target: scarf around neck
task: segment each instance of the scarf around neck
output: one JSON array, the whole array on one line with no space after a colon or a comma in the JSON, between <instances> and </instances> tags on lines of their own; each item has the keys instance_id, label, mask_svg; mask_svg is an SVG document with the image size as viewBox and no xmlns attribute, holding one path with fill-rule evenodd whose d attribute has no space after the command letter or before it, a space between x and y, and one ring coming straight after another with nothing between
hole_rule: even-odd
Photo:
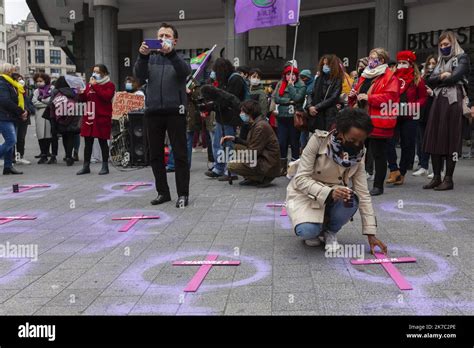
<instances>
[{"instance_id":1,"label":"scarf around neck","mask_svg":"<svg viewBox=\"0 0 474 348\"><path fill-rule=\"evenodd\" d=\"M327 156L332 159L339 165L345 168L349 168L354 166L358 164L362 159L365 154L365 148L363 148L358 154L352 155L347 156L342 147L342 141L337 138L338 133L334 132L330 137L328 144L328 149Z\"/></svg>"},{"instance_id":2,"label":"scarf around neck","mask_svg":"<svg viewBox=\"0 0 474 348\"><path fill-rule=\"evenodd\" d=\"M109 82L110 82L110 77L108 76L104 76L102 79L98 80L96 80L97 83L101 85L105 84Z\"/></svg>"},{"instance_id":3,"label":"scarf around neck","mask_svg":"<svg viewBox=\"0 0 474 348\"><path fill-rule=\"evenodd\" d=\"M24 97L25 90L23 86L18 82L8 75L4 74L0 75L17 90L18 98L18 105L23 111L25 110Z\"/></svg>"},{"instance_id":4,"label":"scarf around neck","mask_svg":"<svg viewBox=\"0 0 474 348\"><path fill-rule=\"evenodd\" d=\"M381 75L385 73L386 69L388 68L388 64L382 64L378 66L372 69L371 69L367 66L364 70L362 74L362 77L370 79L372 79Z\"/></svg>"},{"instance_id":5,"label":"scarf around neck","mask_svg":"<svg viewBox=\"0 0 474 348\"><path fill-rule=\"evenodd\" d=\"M396 77L401 81L400 86L400 94L403 94L408 88L414 80L414 67L410 67L408 68L397 69L395 73Z\"/></svg>"},{"instance_id":6,"label":"scarf around neck","mask_svg":"<svg viewBox=\"0 0 474 348\"><path fill-rule=\"evenodd\" d=\"M42 87L40 87L38 88L39 96L42 98L40 99L45 99L51 96L51 85L46 85Z\"/></svg>"}]
</instances>

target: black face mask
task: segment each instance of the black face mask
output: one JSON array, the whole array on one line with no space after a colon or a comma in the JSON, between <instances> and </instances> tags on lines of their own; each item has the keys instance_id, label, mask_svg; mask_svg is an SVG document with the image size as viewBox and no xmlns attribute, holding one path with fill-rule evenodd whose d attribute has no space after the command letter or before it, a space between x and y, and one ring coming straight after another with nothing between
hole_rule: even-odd
<instances>
[{"instance_id":1,"label":"black face mask","mask_svg":"<svg viewBox=\"0 0 474 348\"><path fill-rule=\"evenodd\" d=\"M346 141L342 144L342 150L348 154L350 156L355 156L361 152L363 148L363 145L356 145L355 143Z\"/></svg>"}]
</instances>

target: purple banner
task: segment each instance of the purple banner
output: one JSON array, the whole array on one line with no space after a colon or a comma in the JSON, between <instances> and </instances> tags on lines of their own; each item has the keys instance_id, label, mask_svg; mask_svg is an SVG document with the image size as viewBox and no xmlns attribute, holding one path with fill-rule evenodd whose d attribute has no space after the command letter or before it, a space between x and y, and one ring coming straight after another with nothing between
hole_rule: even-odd
<instances>
[{"instance_id":1,"label":"purple banner","mask_svg":"<svg viewBox=\"0 0 474 348\"><path fill-rule=\"evenodd\" d=\"M299 6L300 0L236 0L235 11L235 29L236 33L242 33L251 29L268 27L291 24L296 24L299 20Z\"/></svg>"}]
</instances>

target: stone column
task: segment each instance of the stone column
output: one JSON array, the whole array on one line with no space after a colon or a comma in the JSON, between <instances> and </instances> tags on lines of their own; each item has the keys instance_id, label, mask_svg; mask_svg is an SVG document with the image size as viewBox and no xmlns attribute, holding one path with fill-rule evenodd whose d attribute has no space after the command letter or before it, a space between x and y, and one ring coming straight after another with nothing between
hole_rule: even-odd
<instances>
[{"instance_id":1,"label":"stone column","mask_svg":"<svg viewBox=\"0 0 474 348\"><path fill-rule=\"evenodd\" d=\"M383 47L388 51L391 59L395 59L397 52L403 49L403 36L406 24L406 14L404 11L404 0L376 0L375 15L375 24L374 47Z\"/></svg>"},{"instance_id":2,"label":"stone column","mask_svg":"<svg viewBox=\"0 0 474 348\"><path fill-rule=\"evenodd\" d=\"M240 34L236 34L235 31L234 21L235 17L235 0L223 0L224 4L225 14L224 16L225 20L225 33L226 37L225 44L225 57L231 61L234 66L238 66L247 65L248 61L248 56L249 52L248 47L248 32Z\"/></svg>"}]
</instances>

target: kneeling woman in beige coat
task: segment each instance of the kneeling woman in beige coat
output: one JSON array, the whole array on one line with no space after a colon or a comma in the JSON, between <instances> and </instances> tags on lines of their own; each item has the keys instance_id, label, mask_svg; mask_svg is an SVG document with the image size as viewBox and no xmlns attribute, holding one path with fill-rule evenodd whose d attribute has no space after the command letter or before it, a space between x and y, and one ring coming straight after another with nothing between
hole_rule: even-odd
<instances>
[{"instance_id":1,"label":"kneeling woman in beige coat","mask_svg":"<svg viewBox=\"0 0 474 348\"><path fill-rule=\"evenodd\" d=\"M325 240L327 252L336 251L340 248L335 235L352 217L359 208L362 221L363 234L368 235L371 253L377 245L386 253L388 247L375 237L377 223L367 186L367 182L364 161L365 152L364 143L373 128L370 118L363 109L344 109L337 117L335 130L329 132L317 130L309 140L300 158L296 174L291 181L287 189L287 210L296 234L304 240L308 246L319 246ZM348 183L352 181L352 189L348 188Z\"/></svg>"}]
</instances>

